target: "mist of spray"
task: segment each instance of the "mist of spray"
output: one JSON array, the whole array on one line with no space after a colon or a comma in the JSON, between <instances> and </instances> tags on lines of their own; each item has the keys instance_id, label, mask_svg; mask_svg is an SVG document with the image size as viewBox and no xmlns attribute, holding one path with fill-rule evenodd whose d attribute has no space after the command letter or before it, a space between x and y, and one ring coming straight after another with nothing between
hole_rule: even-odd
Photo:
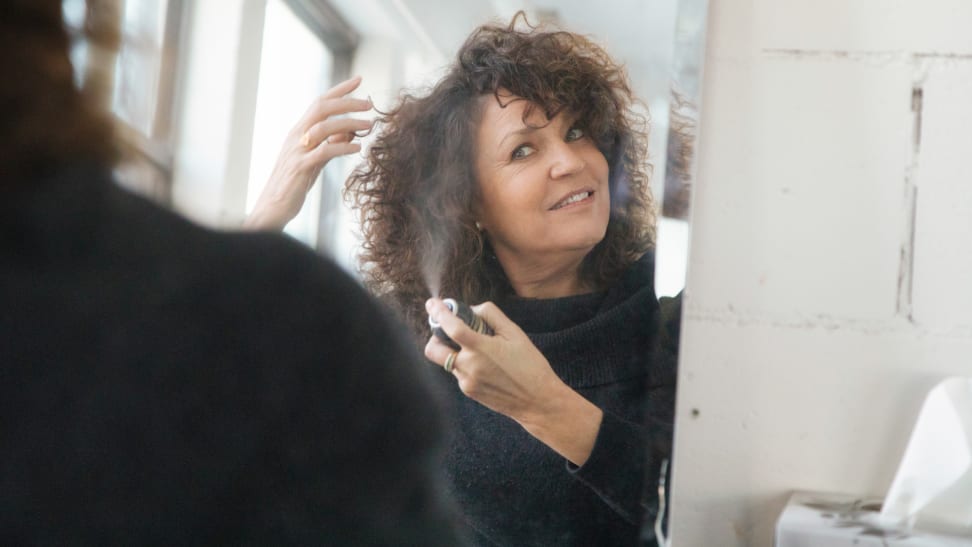
<instances>
[{"instance_id":1,"label":"mist of spray","mask_svg":"<svg viewBox=\"0 0 972 547\"><path fill-rule=\"evenodd\" d=\"M455 232L452 228L455 224L444 219L430 218L431 222L427 223L428 231L419 245L421 273L431 296L437 298L442 297L442 281L448 262L448 253L457 237Z\"/></svg>"},{"instance_id":2,"label":"mist of spray","mask_svg":"<svg viewBox=\"0 0 972 547\"><path fill-rule=\"evenodd\" d=\"M433 298L440 298L442 273L445 265L443 257L434 255L442 255L441 250L428 253L424 253L421 259L421 271L427 288L430 294Z\"/></svg>"}]
</instances>

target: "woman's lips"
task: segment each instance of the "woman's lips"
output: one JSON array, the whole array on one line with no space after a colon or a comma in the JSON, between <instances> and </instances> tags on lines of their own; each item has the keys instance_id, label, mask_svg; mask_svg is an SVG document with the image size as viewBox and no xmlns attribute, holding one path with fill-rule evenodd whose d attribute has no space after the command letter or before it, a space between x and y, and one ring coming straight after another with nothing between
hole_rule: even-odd
<instances>
[{"instance_id":1,"label":"woman's lips","mask_svg":"<svg viewBox=\"0 0 972 547\"><path fill-rule=\"evenodd\" d=\"M594 192L590 190L581 190L583 191L574 192L565 197L552 207L550 210L556 210L586 202L590 200L593 196Z\"/></svg>"}]
</instances>

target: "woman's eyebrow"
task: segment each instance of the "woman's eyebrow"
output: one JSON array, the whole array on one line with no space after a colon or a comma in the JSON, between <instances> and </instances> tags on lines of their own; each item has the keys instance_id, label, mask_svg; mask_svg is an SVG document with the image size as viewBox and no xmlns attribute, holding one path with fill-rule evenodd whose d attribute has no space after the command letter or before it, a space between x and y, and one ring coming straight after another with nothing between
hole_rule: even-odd
<instances>
[{"instance_id":1,"label":"woman's eyebrow","mask_svg":"<svg viewBox=\"0 0 972 547\"><path fill-rule=\"evenodd\" d=\"M525 126L521 128L510 132L505 135L500 141L498 146L502 147L504 142L510 138L510 137L519 136L534 132L541 128L537 127Z\"/></svg>"}]
</instances>

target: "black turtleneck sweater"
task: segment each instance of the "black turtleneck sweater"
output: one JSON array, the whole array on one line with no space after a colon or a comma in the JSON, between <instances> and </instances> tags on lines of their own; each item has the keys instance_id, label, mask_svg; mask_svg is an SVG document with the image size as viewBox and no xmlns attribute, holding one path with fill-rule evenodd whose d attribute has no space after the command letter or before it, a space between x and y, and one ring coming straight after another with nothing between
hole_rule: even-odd
<instances>
[{"instance_id":1,"label":"black turtleneck sweater","mask_svg":"<svg viewBox=\"0 0 972 547\"><path fill-rule=\"evenodd\" d=\"M641 522L653 519L658 507L653 488L643 489L644 484L656 484L659 462L670 453L674 405L675 360L659 355L659 310L653 287L653 256L646 255L609 291L556 299L503 299L496 304L526 332L562 380L605 412L592 454L582 467L574 466L509 419L464 396L458 388L454 388L456 419L446 466L460 508L480 545L523 546L612 546L637 545Z\"/></svg>"}]
</instances>

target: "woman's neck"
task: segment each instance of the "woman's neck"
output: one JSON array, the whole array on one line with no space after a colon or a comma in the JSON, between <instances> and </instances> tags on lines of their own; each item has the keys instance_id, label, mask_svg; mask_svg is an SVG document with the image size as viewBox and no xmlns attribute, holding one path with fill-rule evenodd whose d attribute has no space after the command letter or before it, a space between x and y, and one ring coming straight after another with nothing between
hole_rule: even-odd
<instances>
[{"instance_id":1,"label":"woman's neck","mask_svg":"<svg viewBox=\"0 0 972 547\"><path fill-rule=\"evenodd\" d=\"M545 258L541 260L512 256L503 256L503 252L498 252L497 257L516 295L525 298L557 298L587 293L593 289L581 279L581 265L586 254L579 254L575 256L562 256L555 259Z\"/></svg>"}]
</instances>

